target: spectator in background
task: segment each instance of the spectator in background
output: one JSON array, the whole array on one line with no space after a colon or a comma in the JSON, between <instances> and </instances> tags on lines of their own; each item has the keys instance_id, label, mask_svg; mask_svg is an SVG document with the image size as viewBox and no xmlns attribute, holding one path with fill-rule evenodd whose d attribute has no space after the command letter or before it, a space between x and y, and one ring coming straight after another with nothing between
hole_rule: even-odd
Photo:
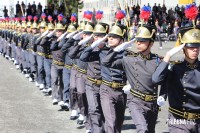
<instances>
[{"instance_id":1,"label":"spectator in background","mask_svg":"<svg viewBox=\"0 0 200 133\"><path fill-rule=\"evenodd\" d=\"M17 1L16 8L16 16L19 16L19 14L21 10L20 6L19 1Z\"/></svg>"},{"instance_id":2,"label":"spectator in background","mask_svg":"<svg viewBox=\"0 0 200 133\"><path fill-rule=\"evenodd\" d=\"M25 12L26 6L23 1L22 1L21 5L23 12L21 15L23 15L21 16L25 15Z\"/></svg>"},{"instance_id":3,"label":"spectator in background","mask_svg":"<svg viewBox=\"0 0 200 133\"><path fill-rule=\"evenodd\" d=\"M53 18L56 19L58 14L58 8L56 6L53 13Z\"/></svg>"},{"instance_id":4,"label":"spectator in background","mask_svg":"<svg viewBox=\"0 0 200 133\"><path fill-rule=\"evenodd\" d=\"M156 5L156 3L155 3L152 10L153 10L153 14L157 13L158 11L158 7Z\"/></svg>"},{"instance_id":5,"label":"spectator in background","mask_svg":"<svg viewBox=\"0 0 200 133\"><path fill-rule=\"evenodd\" d=\"M42 11L42 6L40 2L38 4L37 10L38 8L38 13L39 11L41 15Z\"/></svg>"},{"instance_id":6,"label":"spectator in background","mask_svg":"<svg viewBox=\"0 0 200 133\"><path fill-rule=\"evenodd\" d=\"M173 27L172 23L168 23L167 30L167 32L168 36L172 34L173 34Z\"/></svg>"},{"instance_id":7,"label":"spectator in background","mask_svg":"<svg viewBox=\"0 0 200 133\"><path fill-rule=\"evenodd\" d=\"M173 33L169 35L167 41L171 40L169 39L171 38L175 38L175 40L177 40L178 28L179 28L178 23L179 22L175 21L173 31Z\"/></svg>"},{"instance_id":8,"label":"spectator in background","mask_svg":"<svg viewBox=\"0 0 200 133\"><path fill-rule=\"evenodd\" d=\"M33 10L37 11L36 10L36 5L34 0L32 6Z\"/></svg>"},{"instance_id":9,"label":"spectator in background","mask_svg":"<svg viewBox=\"0 0 200 133\"><path fill-rule=\"evenodd\" d=\"M164 3L162 7L162 12L165 13L166 13L167 9Z\"/></svg>"},{"instance_id":10,"label":"spectator in background","mask_svg":"<svg viewBox=\"0 0 200 133\"><path fill-rule=\"evenodd\" d=\"M150 4L148 2L147 6L151 8Z\"/></svg>"},{"instance_id":11,"label":"spectator in background","mask_svg":"<svg viewBox=\"0 0 200 133\"><path fill-rule=\"evenodd\" d=\"M157 31L156 36L159 42L159 46L161 50L162 49L162 45L161 34L163 32L160 26L159 27L159 22L160 21L156 20L155 24Z\"/></svg>"},{"instance_id":12,"label":"spectator in background","mask_svg":"<svg viewBox=\"0 0 200 133\"><path fill-rule=\"evenodd\" d=\"M32 15L31 10L31 6L29 2L28 7L26 10L26 16L31 15Z\"/></svg>"},{"instance_id":13,"label":"spectator in background","mask_svg":"<svg viewBox=\"0 0 200 133\"><path fill-rule=\"evenodd\" d=\"M130 19L130 23L133 23L134 15L134 11L132 6L131 8L128 9L130 9L129 12Z\"/></svg>"},{"instance_id":14,"label":"spectator in background","mask_svg":"<svg viewBox=\"0 0 200 133\"><path fill-rule=\"evenodd\" d=\"M162 14L162 9L159 3L158 5L158 10L159 14L163 15Z\"/></svg>"},{"instance_id":15,"label":"spectator in background","mask_svg":"<svg viewBox=\"0 0 200 133\"><path fill-rule=\"evenodd\" d=\"M137 4L136 9L136 13L138 18L139 18L140 12L140 8L139 4Z\"/></svg>"},{"instance_id":16,"label":"spectator in background","mask_svg":"<svg viewBox=\"0 0 200 133\"><path fill-rule=\"evenodd\" d=\"M197 18L196 22L196 26L200 26L200 18Z\"/></svg>"},{"instance_id":17,"label":"spectator in background","mask_svg":"<svg viewBox=\"0 0 200 133\"><path fill-rule=\"evenodd\" d=\"M4 10L3 11L5 19L7 16L8 18L8 9L7 11L6 6L4 6Z\"/></svg>"},{"instance_id":18,"label":"spectator in background","mask_svg":"<svg viewBox=\"0 0 200 133\"><path fill-rule=\"evenodd\" d=\"M177 6L175 8L175 13L179 13L177 12L181 9L180 8L177 3Z\"/></svg>"},{"instance_id":19,"label":"spectator in background","mask_svg":"<svg viewBox=\"0 0 200 133\"><path fill-rule=\"evenodd\" d=\"M65 12L65 6L63 2L62 2L59 8L59 13L60 13L64 14Z\"/></svg>"},{"instance_id":20,"label":"spectator in background","mask_svg":"<svg viewBox=\"0 0 200 133\"><path fill-rule=\"evenodd\" d=\"M167 33L167 25L166 21L163 21L161 28L163 33Z\"/></svg>"}]
</instances>

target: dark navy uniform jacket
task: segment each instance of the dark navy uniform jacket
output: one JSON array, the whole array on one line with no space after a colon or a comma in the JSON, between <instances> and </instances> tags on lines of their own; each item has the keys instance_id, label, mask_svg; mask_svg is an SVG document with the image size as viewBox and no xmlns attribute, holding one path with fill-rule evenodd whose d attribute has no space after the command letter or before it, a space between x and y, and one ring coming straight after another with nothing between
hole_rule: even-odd
<instances>
[{"instance_id":1,"label":"dark navy uniform jacket","mask_svg":"<svg viewBox=\"0 0 200 133\"><path fill-rule=\"evenodd\" d=\"M54 42L53 40L50 48L52 52L53 60L60 62L64 62L64 59L65 55L62 51L60 46L59 48L60 44L59 46L60 41L57 41L57 37Z\"/></svg>"},{"instance_id":2,"label":"dark navy uniform jacket","mask_svg":"<svg viewBox=\"0 0 200 133\"><path fill-rule=\"evenodd\" d=\"M155 54L150 53L149 55L145 57L141 54L132 52L133 51L128 51L126 50L124 55L123 58L118 59L114 58L118 55L121 55L121 53L115 52L112 50L110 50L106 57L104 59L102 63L106 66L116 68L118 68L125 71L128 81L132 88L133 89L137 91L139 91L145 94L153 95L157 95L158 89L158 85L152 82L152 75L157 67L160 61L160 58Z\"/></svg>"},{"instance_id":3,"label":"dark navy uniform jacket","mask_svg":"<svg viewBox=\"0 0 200 133\"><path fill-rule=\"evenodd\" d=\"M199 63L198 59L194 65L190 65L187 61L184 61L174 65L170 68L168 67L169 63L162 61L154 73L152 77L152 81L159 84L163 83L163 82L167 84L167 88L169 103L170 107L175 108L175 109L193 113L200 113L200 61Z\"/></svg>"},{"instance_id":4,"label":"dark navy uniform jacket","mask_svg":"<svg viewBox=\"0 0 200 133\"><path fill-rule=\"evenodd\" d=\"M87 62L84 62L79 59L81 55L81 54L87 46L78 45L78 41L77 40L71 48L68 54L70 58L75 59L76 59L77 66L82 69L87 70L88 64Z\"/></svg>"},{"instance_id":5,"label":"dark navy uniform jacket","mask_svg":"<svg viewBox=\"0 0 200 133\"><path fill-rule=\"evenodd\" d=\"M64 54L65 52L65 63L66 65L70 65L71 66L73 64L77 64L76 61L78 59L73 59L69 56L68 52L69 53L70 50L71 52L71 48L72 49L74 45L75 45L80 41L77 41L72 38L66 39L68 38L61 40L61 44L60 44L62 47L62 49L61 49Z\"/></svg>"},{"instance_id":6,"label":"dark navy uniform jacket","mask_svg":"<svg viewBox=\"0 0 200 133\"><path fill-rule=\"evenodd\" d=\"M38 38L39 34L30 34L32 35L28 36L29 44L28 45L30 46L28 46L31 51L32 49L35 53L37 50L37 46L35 44L36 39Z\"/></svg>"},{"instance_id":7,"label":"dark navy uniform jacket","mask_svg":"<svg viewBox=\"0 0 200 133\"><path fill-rule=\"evenodd\" d=\"M40 42L39 44L42 48L43 46L43 53L45 53L45 55L52 55L51 48L50 50L52 42L55 41L56 41L56 36L51 36L53 37L43 37Z\"/></svg>"},{"instance_id":8,"label":"dark navy uniform jacket","mask_svg":"<svg viewBox=\"0 0 200 133\"><path fill-rule=\"evenodd\" d=\"M98 80L102 79L101 75L101 71L100 62L99 60L94 61L90 60L90 58L89 54L86 50L84 51L83 51L80 57L80 60L87 62L88 62L88 64L87 73L88 77L95 79L99 79ZM97 46L93 51L96 52L94 51L98 51L100 50Z\"/></svg>"},{"instance_id":9,"label":"dark navy uniform jacket","mask_svg":"<svg viewBox=\"0 0 200 133\"><path fill-rule=\"evenodd\" d=\"M103 64L102 65L102 61L106 56L109 50L109 48L105 46L104 48L99 50L100 51L93 51L93 50L89 45L89 47L85 49L86 50L82 53L85 53L81 56L81 60L86 61L98 61L100 62L101 74L102 79L107 81L111 82L126 83L126 79L127 81L124 70L122 70L119 68L113 68L106 66ZM119 55L118 54L115 58L115 59L119 59L123 57L122 56L123 54Z\"/></svg>"}]
</instances>

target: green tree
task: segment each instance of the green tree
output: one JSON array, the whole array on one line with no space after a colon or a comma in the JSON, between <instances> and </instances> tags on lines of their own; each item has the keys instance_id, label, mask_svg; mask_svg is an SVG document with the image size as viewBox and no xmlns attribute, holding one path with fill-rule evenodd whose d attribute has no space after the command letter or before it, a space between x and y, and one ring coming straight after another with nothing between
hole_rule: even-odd
<instances>
[{"instance_id":1,"label":"green tree","mask_svg":"<svg viewBox=\"0 0 200 133\"><path fill-rule=\"evenodd\" d=\"M83 7L83 1L81 0L61 0L59 1L64 2L65 8L65 15L68 15L66 14L70 15L72 13L78 13L78 9L82 9ZM54 3L55 5L55 0L48 0L49 5L50 4ZM56 1L57 5L59 0L56 0L57 2Z\"/></svg>"}]
</instances>

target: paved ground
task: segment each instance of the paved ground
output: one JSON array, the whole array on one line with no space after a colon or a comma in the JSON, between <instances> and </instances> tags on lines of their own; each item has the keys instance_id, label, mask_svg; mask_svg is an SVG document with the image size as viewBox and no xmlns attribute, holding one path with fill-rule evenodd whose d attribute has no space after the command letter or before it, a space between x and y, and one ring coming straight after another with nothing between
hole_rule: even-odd
<instances>
[{"instance_id":1,"label":"paved ground","mask_svg":"<svg viewBox=\"0 0 200 133\"><path fill-rule=\"evenodd\" d=\"M85 132L84 127L78 127L75 121L69 120L70 112L63 111L63 112L57 111L61 108L52 105L52 101L50 97L45 97L38 88L36 88L34 83L30 83L24 76L23 74L19 73L11 63L11 62L0 56L0 103L1 101L0 108L0 132L3 133L76 133ZM167 113L167 102L162 108L162 110L159 115L158 121L156 127L156 133L164 133L168 132L166 123ZM122 133L133 133L136 131L130 116L127 108L126 112L125 119L122 131ZM170 48L174 46L175 42L170 42L167 44L162 44L164 45L162 50L159 49L157 41L153 47L152 51L159 54L163 56ZM175 59L183 57L181 53L174 57Z\"/></svg>"}]
</instances>

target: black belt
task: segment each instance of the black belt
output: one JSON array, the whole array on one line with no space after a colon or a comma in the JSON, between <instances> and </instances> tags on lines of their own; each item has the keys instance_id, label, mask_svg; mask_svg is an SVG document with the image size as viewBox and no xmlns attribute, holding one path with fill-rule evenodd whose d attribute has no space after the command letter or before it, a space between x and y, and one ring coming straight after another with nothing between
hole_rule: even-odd
<instances>
[{"instance_id":1,"label":"black belt","mask_svg":"<svg viewBox=\"0 0 200 133\"><path fill-rule=\"evenodd\" d=\"M152 101L153 101L157 100L157 96L153 95L150 95L144 94L138 91L136 91L133 89L130 90L130 91L132 95L133 95L145 101L149 101L147 102Z\"/></svg>"},{"instance_id":2,"label":"black belt","mask_svg":"<svg viewBox=\"0 0 200 133\"><path fill-rule=\"evenodd\" d=\"M102 82L103 84L113 88L116 89L124 87L126 84L123 83L111 82L104 80L102 80Z\"/></svg>"},{"instance_id":3,"label":"black belt","mask_svg":"<svg viewBox=\"0 0 200 133\"><path fill-rule=\"evenodd\" d=\"M171 107L169 107L169 112L171 112L171 113L179 116L185 119L189 120L196 119L200 119L200 114L199 113L195 113L185 112L175 109Z\"/></svg>"},{"instance_id":4,"label":"black belt","mask_svg":"<svg viewBox=\"0 0 200 133\"><path fill-rule=\"evenodd\" d=\"M88 81L89 81L99 86L100 84L101 86L102 80L98 80L93 78L87 77Z\"/></svg>"}]
</instances>

